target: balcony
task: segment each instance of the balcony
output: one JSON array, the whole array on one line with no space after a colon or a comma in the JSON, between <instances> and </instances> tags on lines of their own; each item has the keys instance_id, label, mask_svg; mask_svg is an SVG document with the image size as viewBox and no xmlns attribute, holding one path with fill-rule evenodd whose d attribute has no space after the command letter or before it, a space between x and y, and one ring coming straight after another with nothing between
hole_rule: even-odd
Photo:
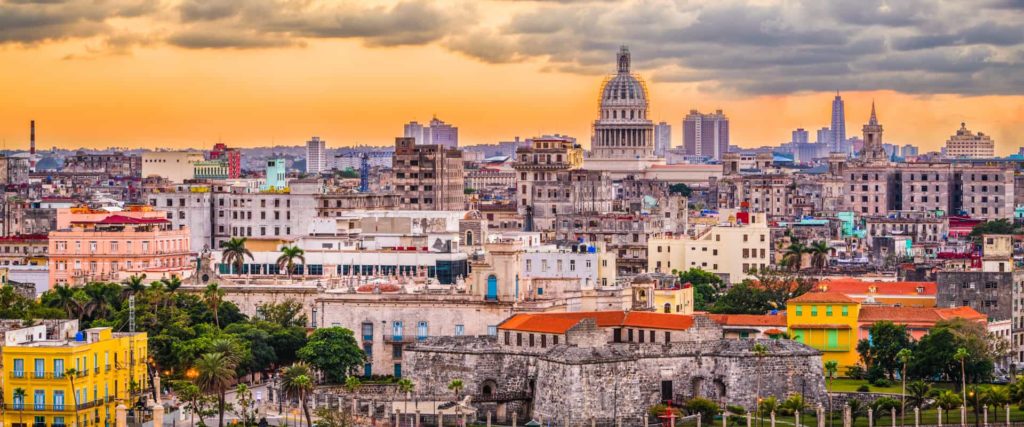
<instances>
[{"instance_id":1,"label":"balcony","mask_svg":"<svg viewBox=\"0 0 1024 427\"><path fill-rule=\"evenodd\" d=\"M41 380L64 380L67 378L64 372L55 372L37 371L28 373L15 371L11 373L11 378L19 379L24 378L34 379Z\"/></svg>"},{"instance_id":2,"label":"balcony","mask_svg":"<svg viewBox=\"0 0 1024 427\"><path fill-rule=\"evenodd\" d=\"M412 336L396 335L384 335L384 343L411 343L416 342L416 338Z\"/></svg>"}]
</instances>

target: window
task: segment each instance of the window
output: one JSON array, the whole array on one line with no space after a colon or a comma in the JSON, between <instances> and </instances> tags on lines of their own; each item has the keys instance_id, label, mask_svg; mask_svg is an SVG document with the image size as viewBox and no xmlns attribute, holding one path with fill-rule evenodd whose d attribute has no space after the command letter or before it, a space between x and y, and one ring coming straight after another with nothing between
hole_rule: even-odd
<instances>
[{"instance_id":1,"label":"window","mask_svg":"<svg viewBox=\"0 0 1024 427\"><path fill-rule=\"evenodd\" d=\"M364 341L373 341L373 324L370 322L363 322L362 325L362 333Z\"/></svg>"},{"instance_id":2,"label":"window","mask_svg":"<svg viewBox=\"0 0 1024 427\"><path fill-rule=\"evenodd\" d=\"M489 332L487 332L489 336L497 336L497 325L488 325L487 330Z\"/></svg>"},{"instance_id":3,"label":"window","mask_svg":"<svg viewBox=\"0 0 1024 427\"><path fill-rule=\"evenodd\" d=\"M842 306L841 315L844 316L844 317L849 315L848 312L848 306L844 306L846 305Z\"/></svg>"},{"instance_id":4,"label":"window","mask_svg":"<svg viewBox=\"0 0 1024 427\"><path fill-rule=\"evenodd\" d=\"M504 341L505 345L511 345L511 341L510 336L511 338L511 334L509 331L505 331L504 334Z\"/></svg>"},{"instance_id":5,"label":"window","mask_svg":"<svg viewBox=\"0 0 1024 427\"><path fill-rule=\"evenodd\" d=\"M60 411L64 410L64 391L60 390L53 392L53 406L55 411ZM57 425L58 423L55 417L54 424ZM58 424L63 424L62 422Z\"/></svg>"},{"instance_id":6,"label":"window","mask_svg":"<svg viewBox=\"0 0 1024 427\"><path fill-rule=\"evenodd\" d=\"M393 339L396 341L401 341L403 338L403 326L401 321L393 321Z\"/></svg>"},{"instance_id":7,"label":"window","mask_svg":"<svg viewBox=\"0 0 1024 427\"><path fill-rule=\"evenodd\" d=\"M818 312L818 308L816 305L812 305L811 308L811 315L812 317L817 316Z\"/></svg>"},{"instance_id":8,"label":"window","mask_svg":"<svg viewBox=\"0 0 1024 427\"><path fill-rule=\"evenodd\" d=\"M403 346L400 344L394 344L392 347L392 355L394 359L401 359L402 357L403 350Z\"/></svg>"},{"instance_id":9,"label":"window","mask_svg":"<svg viewBox=\"0 0 1024 427\"><path fill-rule=\"evenodd\" d=\"M55 378L62 378L64 374L64 359L53 359L53 373Z\"/></svg>"},{"instance_id":10,"label":"window","mask_svg":"<svg viewBox=\"0 0 1024 427\"><path fill-rule=\"evenodd\" d=\"M32 398L32 402L35 406L35 410L40 411L46 408L46 391L42 390L36 390Z\"/></svg>"},{"instance_id":11,"label":"window","mask_svg":"<svg viewBox=\"0 0 1024 427\"><path fill-rule=\"evenodd\" d=\"M464 325L460 324L456 324L455 327L455 336L463 336L464 334Z\"/></svg>"},{"instance_id":12,"label":"window","mask_svg":"<svg viewBox=\"0 0 1024 427\"><path fill-rule=\"evenodd\" d=\"M795 307L795 315L798 316L802 316L802 306L798 305L796 306Z\"/></svg>"},{"instance_id":13,"label":"window","mask_svg":"<svg viewBox=\"0 0 1024 427\"><path fill-rule=\"evenodd\" d=\"M428 323L425 321L419 321L417 327L417 340L422 341L426 339L428 335Z\"/></svg>"},{"instance_id":14,"label":"window","mask_svg":"<svg viewBox=\"0 0 1024 427\"><path fill-rule=\"evenodd\" d=\"M41 358L34 359L34 370L33 377L38 378L43 378L45 375L45 360Z\"/></svg>"},{"instance_id":15,"label":"window","mask_svg":"<svg viewBox=\"0 0 1024 427\"><path fill-rule=\"evenodd\" d=\"M24 378L24 359L14 359L12 376L15 378Z\"/></svg>"},{"instance_id":16,"label":"window","mask_svg":"<svg viewBox=\"0 0 1024 427\"><path fill-rule=\"evenodd\" d=\"M830 304L829 306L826 306L826 316L832 316L833 314L833 308Z\"/></svg>"}]
</instances>

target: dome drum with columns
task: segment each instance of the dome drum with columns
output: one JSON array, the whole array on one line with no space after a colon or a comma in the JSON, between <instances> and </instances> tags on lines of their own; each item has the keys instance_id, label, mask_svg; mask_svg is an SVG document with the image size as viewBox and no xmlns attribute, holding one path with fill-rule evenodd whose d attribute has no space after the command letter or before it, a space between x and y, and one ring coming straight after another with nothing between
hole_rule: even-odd
<instances>
[{"instance_id":1,"label":"dome drum with columns","mask_svg":"<svg viewBox=\"0 0 1024 427\"><path fill-rule=\"evenodd\" d=\"M653 122L647 118L649 105L647 89L642 79L630 73L630 54L627 46L622 46L617 55L618 73L604 81L600 93L600 116L594 123L594 132L591 147L591 157L599 159L632 159L652 157L654 152L653 131Z\"/></svg>"}]
</instances>

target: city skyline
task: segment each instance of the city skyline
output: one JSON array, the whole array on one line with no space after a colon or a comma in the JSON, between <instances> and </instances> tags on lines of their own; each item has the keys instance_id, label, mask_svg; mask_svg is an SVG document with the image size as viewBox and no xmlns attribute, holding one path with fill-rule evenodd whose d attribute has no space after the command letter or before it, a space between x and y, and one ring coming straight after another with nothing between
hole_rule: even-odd
<instances>
[{"instance_id":1,"label":"city skyline","mask_svg":"<svg viewBox=\"0 0 1024 427\"><path fill-rule=\"evenodd\" d=\"M5 149L28 149L28 120L38 120L39 149L122 146L201 148L218 141L241 147L301 144L318 134L336 147L359 145L389 146L405 122L435 115L460 128L460 146L558 133L572 135L589 147L590 125L597 110L594 94L614 61L606 52L621 44L630 45L636 59L633 67L649 84L651 120L678 124L689 110L724 110L731 120L731 142L745 148L784 143L793 128L817 129L830 124L829 102L838 88L844 100L847 125L854 129L865 123L874 99L891 141L937 151L963 120L994 138L999 156L1016 152L1024 126L1024 97L1012 77L1021 65L1013 54L1023 45L1017 30L997 38L977 30L986 22L999 29L1019 11L993 3L980 8L967 19L953 20L966 6L944 5L918 17L911 9L932 7L914 2L888 11L866 3L859 12L836 4L673 4L666 2L614 3L481 2L458 12L436 2L422 1L302 5L287 3L273 13L243 3L151 2L117 0L101 10L26 3L0 3L0 9L21 21L0 33L0 56L8 66L1 72L6 101L0 108L0 138ZM756 35L771 38L779 58L754 57L734 70L719 64L757 47ZM665 14L652 22L661 33L687 35L687 44L636 31L629 21L659 11ZM588 13L615 29L604 35L588 31L578 39L571 36ZM286 32L251 22L261 16L272 23L288 18L309 26ZM830 37L810 41L824 24L841 23ZM794 28L793 20L812 13L820 23ZM711 47L718 49L715 59L699 59L699 53ZM940 24L946 33L932 35L924 28ZM828 45L838 58L817 53ZM732 12L735 25L720 20ZM560 22L542 17L575 17ZM472 23L458 31L456 22ZM723 31L708 27L718 21Z\"/></svg>"}]
</instances>

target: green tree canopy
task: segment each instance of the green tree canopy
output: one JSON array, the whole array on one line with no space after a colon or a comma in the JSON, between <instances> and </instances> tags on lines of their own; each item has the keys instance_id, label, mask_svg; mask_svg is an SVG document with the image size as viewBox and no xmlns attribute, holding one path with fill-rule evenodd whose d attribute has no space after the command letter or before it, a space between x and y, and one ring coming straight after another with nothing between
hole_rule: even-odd
<instances>
[{"instance_id":1,"label":"green tree canopy","mask_svg":"<svg viewBox=\"0 0 1024 427\"><path fill-rule=\"evenodd\" d=\"M669 194L677 194L687 198L691 197L692 193L692 189L688 185L684 183L679 183L673 184L669 187Z\"/></svg>"},{"instance_id":2,"label":"green tree canopy","mask_svg":"<svg viewBox=\"0 0 1024 427\"><path fill-rule=\"evenodd\" d=\"M297 353L298 358L320 370L329 381L336 383L341 383L365 361L366 356L356 341L352 331L343 327L318 328L310 337L306 345L299 349Z\"/></svg>"},{"instance_id":3,"label":"green tree canopy","mask_svg":"<svg viewBox=\"0 0 1024 427\"><path fill-rule=\"evenodd\" d=\"M942 378L956 382L961 376L961 364L955 357L958 348L965 348L968 354L963 367L968 383L984 382L991 378L994 368L994 362L1001 348L990 344L998 341L991 338L985 327L978 323L958 318L939 322L918 342L911 368L912 375L920 378L937 379Z\"/></svg>"},{"instance_id":4,"label":"green tree canopy","mask_svg":"<svg viewBox=\"0 0 1024 427\"><path fill-rule=\"evenodd\" d=\"M857 352L870 373L872 369L879 370L888 378L895 378L896 374L902 368L902 363L898 356L900 350L912 348L913 344L905 325L898 325L890 321L879 321L872 325L869 331L870 339L863 339L858 342Z\"/></svg>"},{"instance_id":5,"label":"green tree canopy","mask_svg":"<svg viewBox=\"0 0 1024 427\"><path fill-rule=\"evenodd\" d=\"M973 228L969 236L975 238L979 238L983 235L988 234L1020 234L1022 230L1018 228L1008 219L1001 218L995 220L984 222L977 225Z\"/></svg>"},{"instance_id":6,"label":"green tree canopy","mask_svg":"<svg viewBox=\"0 0 1024 427\"><path fill-rule=\"evenodd\" d=\"M723 280L716 274L697 268L691 268L689 270L677 273L681 284L690 283L694 289L694 309L700 311L708 311L718 298L718 295L724 284Z\"/></svg>"}]
</instances>

